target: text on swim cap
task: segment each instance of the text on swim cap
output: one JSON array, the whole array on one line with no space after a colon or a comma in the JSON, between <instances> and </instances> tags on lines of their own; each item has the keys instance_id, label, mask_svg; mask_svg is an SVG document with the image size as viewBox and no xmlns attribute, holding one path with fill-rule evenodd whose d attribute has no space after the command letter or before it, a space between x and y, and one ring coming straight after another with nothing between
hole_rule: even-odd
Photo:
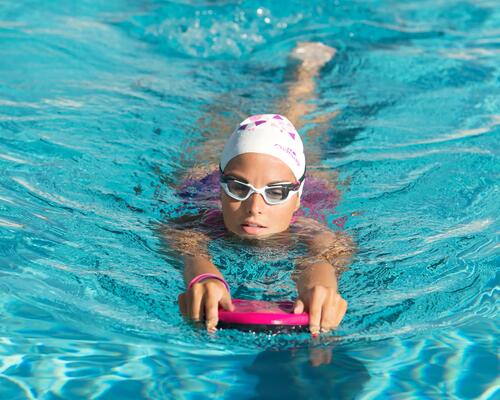
<instances>
[{"instance_id":1,"label":"text on swim cap","mask_svg":"<svg viewBox=\"0 0 500 400\"><path fill-rule=\"evenodd\" d=\"M274 146L279 148L282 151L286 153L296 162L297 166L300 166L300 163L298 159L294 150L289 147L285 147L278 143L277 142Z\"/></svg>"}]
</instances>

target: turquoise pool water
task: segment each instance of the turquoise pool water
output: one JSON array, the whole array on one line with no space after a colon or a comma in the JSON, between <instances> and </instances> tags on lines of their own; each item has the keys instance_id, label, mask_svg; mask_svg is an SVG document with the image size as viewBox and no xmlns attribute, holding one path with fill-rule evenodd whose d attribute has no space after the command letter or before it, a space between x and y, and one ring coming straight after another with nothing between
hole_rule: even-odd
<instances>
[{"instance_id":1,"label":"turquoise pool water","mask_svg":"<svg viewBox=\"0 0 500 400\"><path fill-rule=\"evenodd\" d=\"M498 233L500 12L496 1L334 1L314 2L268 1L83 1L75 2L0 2L0 399L280 398L399 399L427 398L498 399ZM341 277L340 288L350 305L340 330L313 343L307 334L267 335L225 330L212 337L187 325L177 312L176 297L183 288L178 255L165 249L155 229L180 201L173 188L185 170L208 156L201 149L221 144L213 140L216 115L236 124L245 114L266 112L283 97L288 84L287 55L298 41L319 40L337 48L337 56L321 73L314 117L339 112L327 128L321 161L313 167L338 171L343 198L331 218L346 218L345 229L355 238L359 250L349 270ZM274 271L252 269L241 285L260 293L276 282L285 282L274 295L293 293L288 278L290 268L282 265ZM261 271L253 285L246 284Z\"/></svg>"}]
</instances>

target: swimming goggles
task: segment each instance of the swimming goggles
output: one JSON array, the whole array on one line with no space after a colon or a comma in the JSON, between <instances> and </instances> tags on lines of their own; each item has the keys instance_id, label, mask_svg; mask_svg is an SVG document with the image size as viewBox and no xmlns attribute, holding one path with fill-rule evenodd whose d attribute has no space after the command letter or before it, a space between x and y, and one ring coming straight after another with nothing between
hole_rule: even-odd
<instances>
[{"instance_id":1,"label":"swimming goggles","mask_svg":"<svg viewBox=\"0 0 500 400\"><path fill-rule=\"evenodd\" d=\"M259 189L248 183L240 181L234 177L221 175L220 184L226 194L232 198L239 201L247 200L254 192L262 195L266 203L270 205L274 205L281 204L290 199L292 195L299 192L302 184L301 182L289 183L279 183L268 185Z\"/></svg>"}]
</instances>

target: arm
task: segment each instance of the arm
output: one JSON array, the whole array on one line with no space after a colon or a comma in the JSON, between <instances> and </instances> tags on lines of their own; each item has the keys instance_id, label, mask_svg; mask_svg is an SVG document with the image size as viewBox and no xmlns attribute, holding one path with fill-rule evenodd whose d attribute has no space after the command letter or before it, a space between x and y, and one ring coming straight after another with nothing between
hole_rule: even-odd
<instances>
[{"instance_id":1,"label":"arm","mask_svg":"<svg viewBox=\"0 0 500 400\"><path fill-rule=\"evenodd\" d=\"M205 320L206 327L209 332L215 332L218 321L218 313L219 303L225 310L233 310L230 294L221 280L208 278L195 283L192 287L179 295L178 299L180 310L183 315L196 321ZM190 282L196 277L203 274L211 274L223 279L223 275L212 262L207 249L209 238L206 234L194 229L181 229L169 226L164 226L161 230L162 236L170 245L173 249L183 255L184 263L184 278L187 288Z\"/></svg>"},{"instance_id":2,"label":"arm","mask_svg":"<svg viewBox=\"0 0 500 400\"><path fill-rule=\"evenodd\" d=\"M341 272L347 265L352 257L354 246L351 238L345 234L331 231L325 226L309 218L302 218L297 221L303 232L309 251L309 256L297 261L297 270L295 275L298 294L299 295L294 308L294 313L300 313L307 309L310 315L310 330L313 335L317 335L319 331L326 332L339 325L347 309L347 302L339 295L337 279Z\"/></svg>"}]
</instances>

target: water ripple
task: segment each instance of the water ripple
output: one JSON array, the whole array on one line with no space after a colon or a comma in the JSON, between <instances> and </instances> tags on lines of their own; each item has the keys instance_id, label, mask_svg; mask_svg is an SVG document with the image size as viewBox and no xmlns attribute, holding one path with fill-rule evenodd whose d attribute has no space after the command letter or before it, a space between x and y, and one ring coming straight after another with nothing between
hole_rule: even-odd
<instances>
[{"instance_id":1,"label":"water ripple","mask_svg":"<svg viewBox=\"0 0 500 400\"><path fill-rule=\"evenodd\" d=\"M0 226L11 228L19 228L19 229L24 227L24 225L10 221L0 218Z\"/></svg>"},{"instance_id":2,"label":"water ripple","mask_svg":"<svg viewBox=\"0 0 500 400\"><path fill-rule=\"evenodd\" d=\"M0 5L0 40L2 47L0 94L0 383L3 398L76 397L185 398L190 396L267 397L276 382L283 382L295 398L322 398L315 391L354 386L351 398L485 398L497 394L498 280L496 136L500 119L495 84L498 76L497 1L453 1L368 2L358 1L292 2L177 1L160 3L84 0L68 7L52 1L39 8L13 1ZM294 80L288 54L298 41L319 40L337 48L337 56L322 70L317 83L316 111L302 132L310 138L318 127L318 158L314 165L338 177L343 198L332 218L347 216L346 226L357 242L359 253L340 281L340 288L350 307L341 328L314 341L305 333L274 335L224 330L212 335L185 322L177 308L176 297L184 288L179 254L163 247L151 226L172 208L187 209L169 185L182 182L182 173L213 151L241 114L259 112L284 99ZM210 248L232 275L233 283L248 291L273 285L287 298L295 295L294 282L287 276L293 267L283 262L291 250L273 250L259 258L218 241ZM311 353L333 349L332 363L314 369L308 364ZM346 368L358 364L358 376Z\"/></svg>"},{"instance_id":3,"label":"water ripple","mask_svg":"<svg viewBox=\"0 0 500 400\"><path fill-rule=\"evenodd\" d=\"M83 213L83 209L84 210L88 209L88 206L66 198L61 195L52 193L48 193L36 188L22 178L18 177L13 177L12 180L20 185L30 192L33 196L43 201L48 204L65 210L72 211L79 211Z\"/></svg>"},{"instance_id":4,"label":"water ripple","mask_svg":"<svg viewBox=\"0 0 500 400\"><path fill-rule=\"evenodd\" d=\"M463 139L492 133L494 128L500 124L500 115L493 115L490 123L485 126L473 129L463 129L447 135L430 139L419 141L405 143L404 146L413 145L420 145L436 143L440 143Z\"/></svg>"},{"instance_id":5,"label":"water ripple","mask_svg":"<svg viewBox=\"0 0 500 400\"><path fill-rule=\"evenodd\" d=\"M31 162L27 160L26 160L16 157L6 154L1 154L0 152L0 158L5 160L20 164L30 164Z\"/></svg>"},{"instance_id":6,"label":"water ripple","mask_svg":"<svg viewBox=\"0 0 500 400\"><path fill-rule=\"evenodd\" d=\"M426 237L422 240L427 243L431 243L439 241L446 239L466 236L484 231L485 229L493 223L493 221L489 219L482 220L478 220L451 228L446 231L442 233L431 236Z\"/></svg>"}]
</instances>

